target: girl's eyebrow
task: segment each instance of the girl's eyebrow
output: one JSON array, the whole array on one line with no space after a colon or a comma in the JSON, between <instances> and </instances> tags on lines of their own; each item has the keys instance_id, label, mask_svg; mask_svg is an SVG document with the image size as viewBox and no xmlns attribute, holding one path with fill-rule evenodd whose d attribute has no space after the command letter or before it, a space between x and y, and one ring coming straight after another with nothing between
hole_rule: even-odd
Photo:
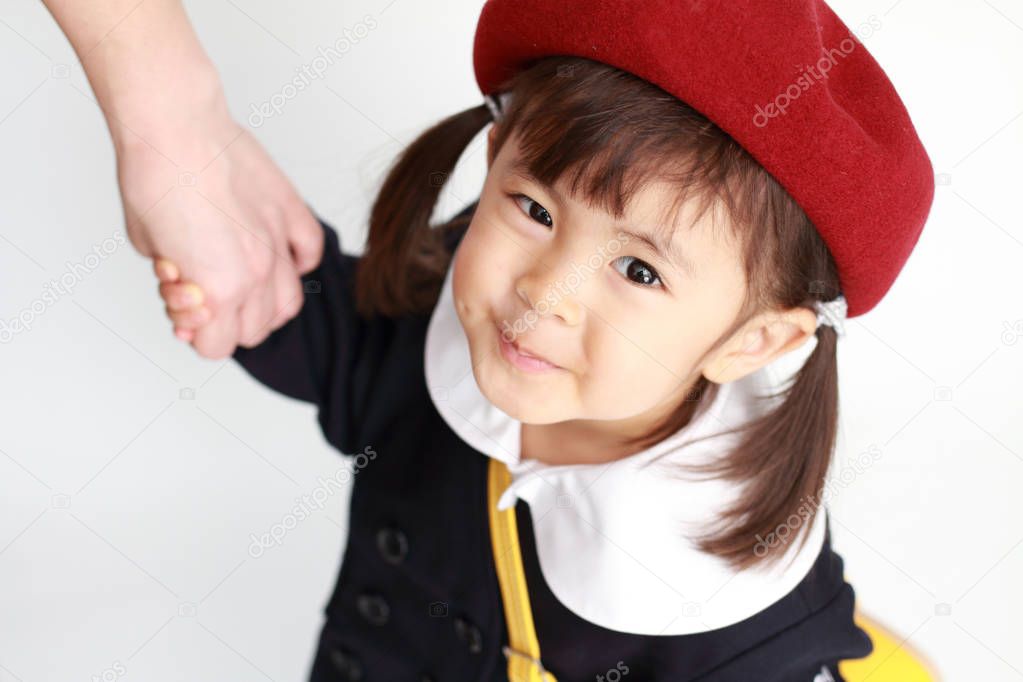
<instances>
[{"instance_id":1,"label":"girl's eyebrow","mask_svg":"<svg viewBox=\"0 0 1023 682\"><path fill-rule=\"evenodd\" d=\"M664 240L659 233L651 235L633 230L619 227L618 232L645 243L663 259L681 269L691 278L695 278L696 272L694 264L685 254L679 244L672 239Z\"/></svg>"},{"instance_id":2,"label":"girl's eyebrow","mask_svg":"<svg viewBox=\"0 0 1023 682\"><path fill-rule=\"evenodd\" d=\"M554 187L542 182L531 173L527 165L522 157L516 157L511 163L509 167L509 173L526 181L537 185L550 192L553 197L561 204L565 203L564 196Z\"/></svg>"},{"instance_id":3,"label":"girl's eyebrow","mask_svg":"<svg viewBox=\"0 0 1023 682\"><path fill-rule=\"evenodd\" d=\"M635 230L619 227L618 232L642 242L647 245L665 261L674 265L683 271L691 278L696 278L696 269L694 264L686 255L678 243L672 238L665 240L659 232L651 235ZM510 173L547 190L560 204L565 205L565 199L557 189L542 182L532 174L522 157L517 157L510 163L509 168Z\"/></svg>"}]
</instances>

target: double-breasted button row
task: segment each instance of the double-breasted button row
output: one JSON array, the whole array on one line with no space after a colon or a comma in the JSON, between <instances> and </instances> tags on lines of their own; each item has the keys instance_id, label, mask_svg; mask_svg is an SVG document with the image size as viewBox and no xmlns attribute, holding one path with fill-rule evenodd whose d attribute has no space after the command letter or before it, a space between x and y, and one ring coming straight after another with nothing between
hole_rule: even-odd
<instances>
[{"instance_id":1,"label":"double-breasted button row","mask_svg":"<svg viewBox=\"0 0 1023 682\"><path fill-rule=\"evenodd\" d=\"M329 656L331 662L341 679L347 682L357 682L363 679L363 667L357 656L342 648L341 647L330 649Z\"/></svg>"},{"instance_id":2,"label":"double-breasted button row","mask_svg":"<svg viewBox=\"0 0 1023 682\"><path fill-rule=\"evenodd\" d=\"M329 656L330 660L340 678L346 682L358 682L364 677L362 664L356 656L344 648L339 647L329 650ZM436 682L435 678L429 674L423 673L419 678L419 682Z\"/></svg>"},{"instance_id":3,"label":"double-breasted button row","mask_svg":"<svg viewBox=\"0 0 1023 682\"><path fill-rule=\"evenodd\" d=\"M376 537L376 544L380 554L384 560L393 565L398 565L403 561L408 553L409 547L407 536L400 529L393 526L387 526L378 530Z\"/></svg>"},{"instance_id":4,"label":"double-breasted button row","mask_svg":"<svg viewBox=\"0 0 1023 682\"><path fill-rule=\"evenodd\" d=\"M390 615L390 607L388 603L381 595L374 593L361 593L356 599L356 606L358 611L366 621L373 625L382 626L388 622Z\"/></svg>"},{"instance_id":5,"label":"double-breasted button row","mask_svg":"<svg viewBox=\"0 0 1023 682\"><path fill-rule=\"evenodd\" d=\"M461 639L471 653L478 653L482 651L483 645L482 633L478 628L463 617L456 617L454 621L454 625L457 636Z\"/></svg>"}]
</instances>

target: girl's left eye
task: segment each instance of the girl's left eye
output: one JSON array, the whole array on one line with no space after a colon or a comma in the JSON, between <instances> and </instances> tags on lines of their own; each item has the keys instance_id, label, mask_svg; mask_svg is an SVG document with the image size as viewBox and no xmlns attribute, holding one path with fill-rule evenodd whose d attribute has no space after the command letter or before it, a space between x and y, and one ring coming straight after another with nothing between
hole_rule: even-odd
<instances>
[{"instance_id":1,"label":"girl's left eye","mask_svg":"<svg viewBox=\"0 0 1023 682\"><path fill-rule=\"evenodd\" d=\"M622 256L612 260L612 266L626 277L629 281L644 287L655 288L659 288L663 285L657 272L645 262L632 256ZM620 261L631 259L632 263L623 272L616 266ZM633 276L638 276L639 280L633 279Z\"/></svg>"},{"instance_id":2,"label":"girl's left eye","mask_svg":"<svg viewBox=\"0 0 1023 682\"><path fill-rule=\"evenodd\" d=\"M551 227L554 222L547 210L542 206L527 196L522 194L512 194L511 197L521 208L523 203L519 203L523 201L533 205L534 209L523 209L523 212L527 214L532 219L542 223L547 227Z\"/></svg>"}]
</instances>

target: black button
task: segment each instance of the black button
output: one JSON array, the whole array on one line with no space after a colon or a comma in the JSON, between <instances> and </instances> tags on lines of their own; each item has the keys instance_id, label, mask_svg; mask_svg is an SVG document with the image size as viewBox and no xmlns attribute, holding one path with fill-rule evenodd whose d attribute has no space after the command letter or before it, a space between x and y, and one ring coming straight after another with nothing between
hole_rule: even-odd
<instances>
[{"instance_id":1,"label":"black button","mask_svg":"<svg viewBox=\"0 0 1023 682\"><path fill-rule=\"evenodd\" d=\"M408 540L405 534L399 529L392 527L387 527L379 529L376 536L377 548L383 558L389 563L396 565L402 562L408 552Z\"/></svg>"},{"instance_id":2,"label":"black button","mask_svg":"<svg viewBox=\"0 0 1023 682\"><path fill-rule=\"evenodd\" d=\"M482 634L478 628L470 623L462 617L456 617L454 621L455 630L459 638L465 642L468 648L471 653L478 653L482 651Z\"/></svg>"},{"instance_id":3,"label":"black button","mask_svg":"<svg viewBox=\"0 0 1023 682\"><path fill-rule=\"evenodd\" d=\"M423 674L420 678L420 682L435 682L435 679L431 676L427 674Z\"/></svg>"},{"instance_id":4,"label":"black button","mask_svg":"<svg viewBox=\"0 0 1023 682\"><path fill-rule=\"evenodd\" d=\"M332 663L342 679L351 682L355 682L363 678L363 669L360 661L351 653L339 648L330 649L330 659Z\"/></svg>"},{"instance_id":5,"label":"black button","mask_svg":"<svg viewBox=\"0 0 1023 682\"><path fill-rule=\"evenodd\" d=\"M356 604L359 612L369 623L376 625L383 625L389 620L390 610L388 603L381 595L364 593L358 596Z\"/></svg>"}]
</instances>

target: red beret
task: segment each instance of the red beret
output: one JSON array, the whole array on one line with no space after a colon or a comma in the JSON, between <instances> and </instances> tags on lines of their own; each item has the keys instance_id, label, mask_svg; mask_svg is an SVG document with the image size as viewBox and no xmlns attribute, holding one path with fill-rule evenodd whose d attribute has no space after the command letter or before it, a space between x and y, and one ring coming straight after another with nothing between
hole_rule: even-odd
<instances>
[{"instance_id":1,"label":"red beret","mask_svg":"<svg viewBox=\"0 0 1023 682\"><path fill-rule=\"evenodd\" d=\"M476 81L484 95L497 94L504 80L539 57L558 55L585 57L624 70L660 87L701 112L743 146L796 200L816 226L836 262L849 318L869 311L887 293L917 241L931 207L934 189L933 169L903 103L883 70L844 23L821 0L486 0L478 23L473 52Z\"/></svg>"}]
</instances>

